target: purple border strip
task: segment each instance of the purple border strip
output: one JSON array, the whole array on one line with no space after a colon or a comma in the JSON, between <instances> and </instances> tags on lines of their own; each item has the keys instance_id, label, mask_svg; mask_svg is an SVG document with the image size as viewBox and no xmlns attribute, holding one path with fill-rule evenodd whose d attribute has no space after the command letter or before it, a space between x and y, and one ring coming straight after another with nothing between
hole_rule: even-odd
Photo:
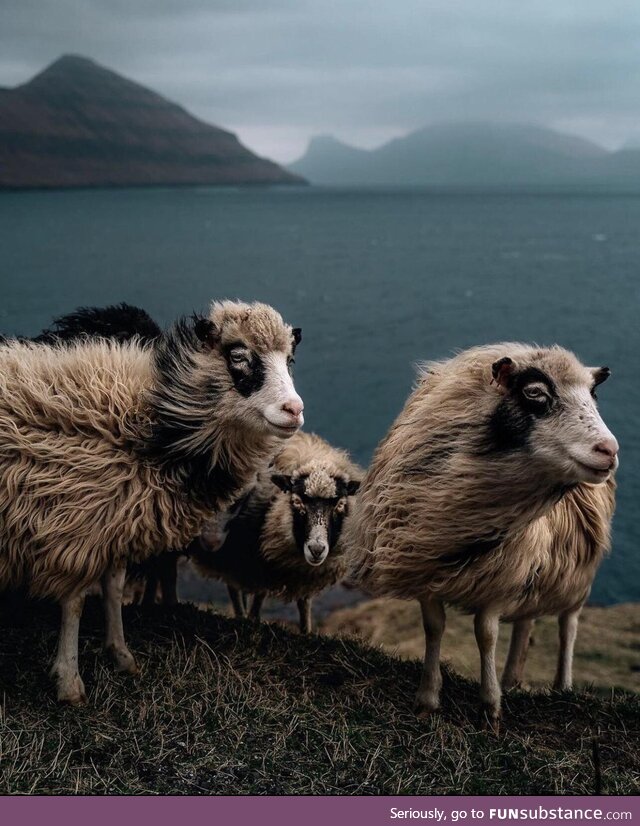
<instances>
[{"instance_id":1,"label":"purple border strip","mask_svg":"<svg viewBox=\"0 0 640 826\"><path fill-rule=\"evenodd\" d=\"M209 820L241 826L251 823L274 822L282 826L341 826L348 823L376 826L386 824L467 823L553 824L559 821L577 823L619 822L640 824L640 797L579 797L533 796L519 797L477 796L429 797L42 797L6 797L0 799L0 815L7 826L40 826L44 823L71 826L75 823L92 826L114 826L114 818L124 825L141 824L153 817L153 826L175 826L186 819L196 817L206 826Z\"/></svg>"}]
</instances>

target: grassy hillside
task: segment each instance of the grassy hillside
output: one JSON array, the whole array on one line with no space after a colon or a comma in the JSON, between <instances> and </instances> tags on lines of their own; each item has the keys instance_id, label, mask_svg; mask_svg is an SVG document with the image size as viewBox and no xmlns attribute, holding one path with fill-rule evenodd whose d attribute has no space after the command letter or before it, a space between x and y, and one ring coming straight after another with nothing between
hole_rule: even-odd
<instances>
[{"instance_id":1,"label":"grassy hillside","mask_svg":"<svg viewBox=\"0 0 640 826\"><path fill-rule=\"evenodd\" d=\"M515 694L507 698L503 733L497 738L476 726L476 687L469 681L446 671L444 712L427 722L416 721L410 706L420 667L352 641L314 636L304 638L282 627L235 620L182 605L172 613L128 608L124 617L130 640L143 670L138 679L114 674L102 658L99 641L101 622L98 606L90 606L83 627L80 656L91 705L77 709L57 707L45 670L54 653L57 614L51 609L30 609L23 625L14 615L1 617L0 643L2 704L0 722L0 792L5 793L382 793L591 793L595 787L591 745L595 737L601 760L603 791L618 794L637 791L640 765L637 747L640 721L640 698L617 691L606 698L582 694Z\"/></svg>"},{"instance_id":2,"label":"grassy hillside","mask_svg":"<svg viewBox=\"0 0 640 826\"><path fill-rule=\"evenodd\" d=\"M574 680L577 687L593 687L607 692L613 687L640 692L640 607L636 603L606 607L586 607L582 613L574 659ZM356 637L402 659L422 658L424 653L424 638L418 602L376 599L333 612L322 625L326 633ZM443 641L443 656L457 672L468 678L477 679L479 675L479 658L471 618L449 609L447 616L447 625ZM529 651L525 676L528 684L533 687L549 686L553 679L558 648L556 619L549 617L537 622ZM512 626L504 625L501 629L498 650L498 660L501 667L506 656Z\"/></svg>"}]
</instances>

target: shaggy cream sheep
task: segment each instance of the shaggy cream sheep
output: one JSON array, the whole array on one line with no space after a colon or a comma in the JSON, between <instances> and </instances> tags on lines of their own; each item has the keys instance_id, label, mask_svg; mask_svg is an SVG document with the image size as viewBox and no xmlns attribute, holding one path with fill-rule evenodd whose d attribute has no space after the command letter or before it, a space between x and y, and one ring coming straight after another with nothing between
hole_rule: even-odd
<instances>
[{"instance_id":1,"label":"shaggy cream sheep","mask_svg":"<svg viewBox=\"0 0 640 826\"><path fill-rule=\"evenodd\" d=\"M505 552L532 522L545 514L572 487L581 482L596 485L607 481L617 465L618 444L598 414L593 391L610 374L606 368L585 368L574 355L558 347L540 348L510 343L473 348L448 361L429 365L394 425L377 450L359 496L359 506L347 530L354 579L371 593L420 600L426 636L425 666L416 704L422 714L439 707L441 680L439 664L440 643L445 621L444 604L450 603L475 614L476 636L481 656L481 698L492 726L500 713L500 689L495 674L495 650L499 620L510 600L516 605L517 574Z\"/></svg>"},{"instance_id":2,"label":"shaggy cream sheep","mask_svg":"<svg viewBox=\"0 0 640 826\"><path fill-rule=\"evenodd\" d=\"M158 552L186 546L213 512L234 502L254 481L256 468L302 425L302 404L290 377L290 365L300 333L284 323L278 312L263 304L213 303L209 316L179 322L151 349L137 342L121 343L95 339L68 345L6 342L0 348L0 587L27 585L32 596L54 598L62 604L62 625L57 656L51 673L57 678L59 699L75 703L86 699L78 669L78 629L86 588L102 578L107 616L107 645L119 669L135 672L136 664L124 641L120 608L127 561L141 561Z\"/></svg>"}]
</instances>

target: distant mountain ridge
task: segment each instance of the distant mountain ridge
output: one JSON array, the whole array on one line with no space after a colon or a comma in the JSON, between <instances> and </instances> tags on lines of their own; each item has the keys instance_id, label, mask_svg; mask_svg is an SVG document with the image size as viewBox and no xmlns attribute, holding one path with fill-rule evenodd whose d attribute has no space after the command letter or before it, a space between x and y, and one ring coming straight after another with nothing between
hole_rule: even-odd
<instances>
[{"instance_id":1,"label":"distant mountain ridge","mask_svg":"<svg viewBox=\"0 0 640 826\"><path fill-rule=\"evenodd\" d=\"M312 183L330 185L418 185L489 186L584 184L640 187L640 149L628 149L610 152L590 141L534 125L522 124L457 123L430 126L393 140L374 150L363 150L345 144L330 136L320 136L312 139L304 156L287 167L290 171L304 176Z\"/></svg>"},{"instance_id":2,"label":"distant mountain ridge","mask_svg":"<svg viewBox=\"0 0 640 826\"><path fill-rule=\"evenodd\" d=\"M0 188L209 184L287 184L304 182L300 177L250 152L232 133L203 122L158 94L84 57L66 54L25 84L12 89L0 89Z\"/></svg>"}]
</instances>

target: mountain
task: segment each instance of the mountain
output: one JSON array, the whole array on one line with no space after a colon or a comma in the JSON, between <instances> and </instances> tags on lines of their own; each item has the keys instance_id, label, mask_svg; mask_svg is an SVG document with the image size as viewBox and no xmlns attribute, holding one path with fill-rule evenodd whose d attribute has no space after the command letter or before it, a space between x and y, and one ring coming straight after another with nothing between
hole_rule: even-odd
<instances>
[{"instance_id":1,"label":"mountain","mask_svg":"<svg viewBox=\"0 0 640 826\"><path fill-rule=\"evenodd\" d=\"M329 135L314 136L310 141L305 155L297 161L289 165L288 169L296 174L303 174L296 170L304 168L306 171L303 176L313 183L324 184L366 184L375 164L374 158L375 152L356 148L348 145Z\"/></svg>"},{"instance_id":2,"label":"mountain","mask_svg":"<svg viewBox=\"0 0 640 826\"><path fill-rule=\"evenodd\" d=\"M233 134L198 120L176 104L84 57L69 55L60 58L24 85L11 89L0 89L0 188L113 186L204 184L278 184L303 183L302 179L270 161L258 157L242 145Z\"/></svg>"},{"instance_id":3,"label":"mountain","mask_svg":"<svg viewBox=\"0 0 640 826\"><path fill-rule=\"evenodd\" d=\"M432 126L393 140L374 150L355 149L330 137L313 138L304 156L288 167L292 172L305 176L313 183L332 185L430 185L487 186L571 184L640 184L640 151L629 149L611 153L590 141L527 124L458 123Z\"/></svg>"}]
</instances>

